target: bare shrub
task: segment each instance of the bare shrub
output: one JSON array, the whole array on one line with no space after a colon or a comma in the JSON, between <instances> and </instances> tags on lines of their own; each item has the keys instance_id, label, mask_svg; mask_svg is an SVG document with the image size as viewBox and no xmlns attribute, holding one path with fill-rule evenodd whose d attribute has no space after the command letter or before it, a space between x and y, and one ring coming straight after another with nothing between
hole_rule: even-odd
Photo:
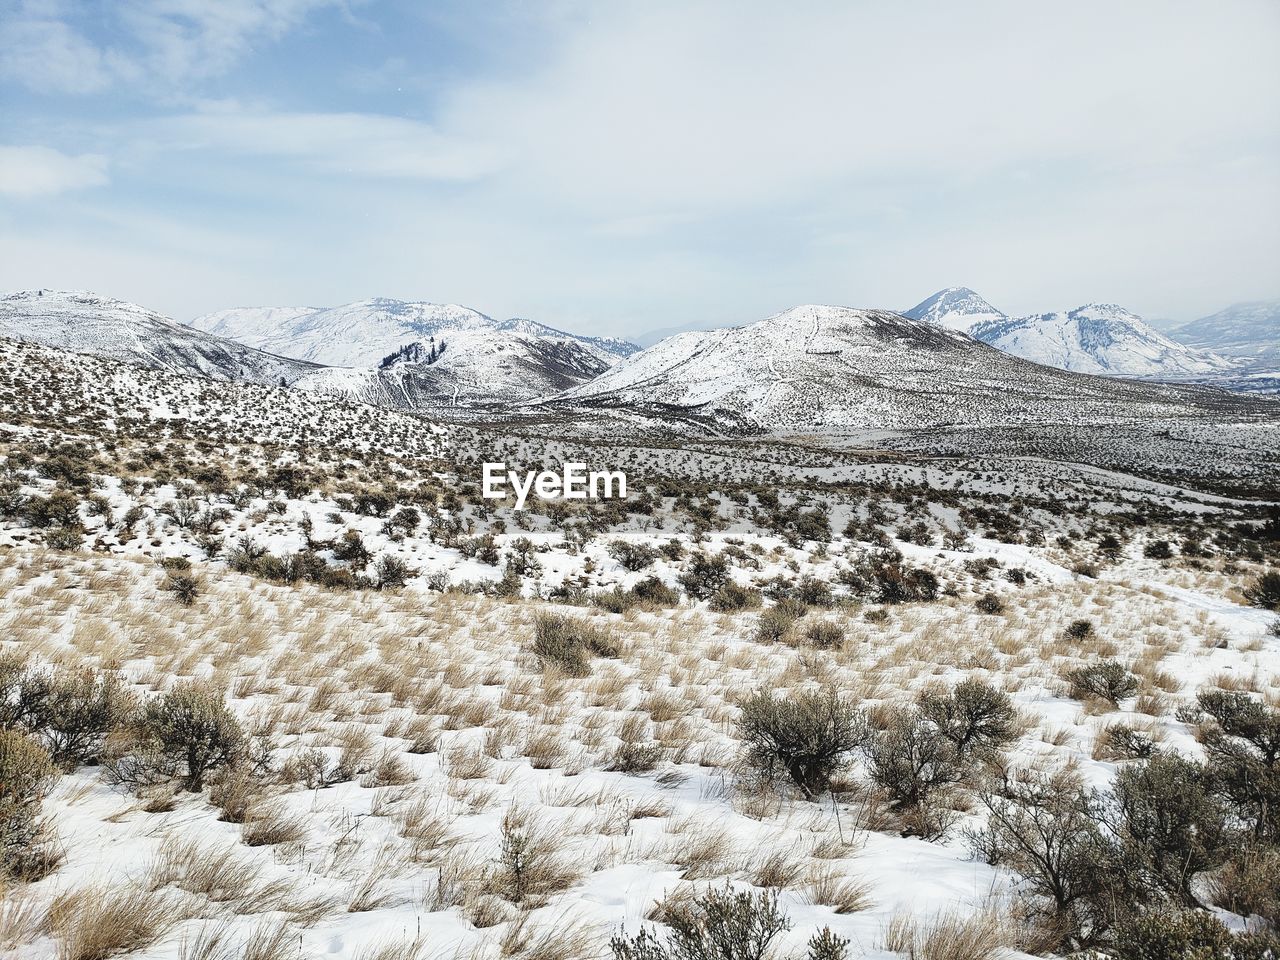
<instances>
[{"instance_id":1,"label":"bare shrub","mask_svg":"<svg viewBox=\"0 0 1280 960\"><path fill-rule=\"evenodd\" d=\"M1067 675L1072 697L1079 700L1098 699L1117 705L1120 701L1136 694L1139 688L1139 682L1122 663L1114 660L1106 660L1071 670Z\"/></svg>"},{"instance_id":2,"label":"bare shrub","mask_svg":"<svg viewBox=\"0 0 1280 960\"><path fill-rule=\"evenodd\" d=\"M865 742L867 735L866 721L861 712L830 690L779 696L761 690L743 703L737 725L745 744L744 761L754 772L772 781L781 771L811 799L827 788L833 775L847 762L851 753Z\"/></svg>"},{"instance_id":3,"label":"bare shrub","mask_svg":"<svg viewBox=\"0 0 1280 960\"><path fill-rule=\"evenodd\" d=\"M57 778L57 771L48 754L36 741L17 731L0 730L0 875L29 878L44 871L41 865L47 858L38 847L42 829L38 818L42 799Z\"/></svg>"},{"instance_id":4,"label":"bare shrub","mask_svg":"<svg viewBox=\"0 0 1280 960\"><path fill-rule=\"evenodd\" d=\"M581 619L558 614L540 613L535 620L535 632L534 653L545 663L553 663L570 676L581 677L590 673L590 656L616 657L619 652L617 646L603 629Z\"/></svg>"}]
</instances>

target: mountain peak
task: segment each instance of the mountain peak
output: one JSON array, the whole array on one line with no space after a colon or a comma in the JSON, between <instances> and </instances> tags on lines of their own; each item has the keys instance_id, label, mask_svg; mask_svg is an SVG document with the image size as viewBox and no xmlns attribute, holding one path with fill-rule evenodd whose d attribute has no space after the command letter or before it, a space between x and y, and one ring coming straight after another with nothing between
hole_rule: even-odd
<instances>
[{"instance_id":1,"label":"mountain peak","mask_svg":"<svg viewBox=\"0 0 1280 960\"><path fill-rule=\"evenodd\" d=\"M924 321L953 330L968 332L978 324L1005 318L1004 314L970 288L961 286L944 288L902 314L908 318Z\"/></svg>"}]
</instances>

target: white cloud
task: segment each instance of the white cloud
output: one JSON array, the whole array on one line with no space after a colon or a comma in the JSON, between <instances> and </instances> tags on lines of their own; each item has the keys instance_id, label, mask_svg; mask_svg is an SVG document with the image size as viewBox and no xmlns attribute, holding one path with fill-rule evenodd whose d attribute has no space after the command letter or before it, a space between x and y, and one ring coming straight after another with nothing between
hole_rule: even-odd
<instances>
[{"instance_id":1,"label":"white cloud","mask_svg":"<svg viewBox=\"0 0 1280 960\"><path fill-rule=\"evenodd\" d=\"M493 152L487 146L442 136L430 125L400 117L355 113L292 113L249 111L233 106L225 109L173 117L147 125L162 146L179 150L220 151L241 156L275 157L302 164L318 172L380 178L454 181L476 179L494 168Z\"/></svg>"},{"instance_id":2,"label":"white cloud","mask_svg":"<svg viewBox=\"0 0 1280 960\"><path fill-rule=\"evenodd\" d=\"M93 21L95 29L114 38L110 44L95 40L77 21L85 6L62 0L20 0L0 21L0 74L37 91L82 94L103 91L119 81L143 81L171 85L223 74L258 44L280 38L317 8L336 4L340 0L116 0L94 7L101 15Z\"/></svg>"},{"instance_id":3,"label":"white cloud","mask_svg":"<svg viewBox=\"0 0 1280 960\"><path fill-rule=\"evenodd\" d=\"M71 156L45 146L0 146L0 194L23 198L52 195L74 190L103 185L108 182L105 157L93 154Z\"/></svg>"},{"instance_id":4,"label":"white cloud","mask_svg":"<svg viewBox=\"0 0 1280 960\"><path fill-rule=\"evenodd\" d=\"M957 186L992 173L1011 174L1024 164L1090 166L1100 176L1231 147L1280 137L1280 9L1270 0L1235 0L1214 4L1137 0L1124 4L1091 0L1053 7L1010 0L957 4L949 1L902 4L620 4L599 6L565 38L559 53L541 75L460 89L438 120L441 131L471 138L498 137L523 182L601 217L618 218L671 210L770 207L812 199L853 180L871 186L941 178Z\"/></svg>"}]
</instances>

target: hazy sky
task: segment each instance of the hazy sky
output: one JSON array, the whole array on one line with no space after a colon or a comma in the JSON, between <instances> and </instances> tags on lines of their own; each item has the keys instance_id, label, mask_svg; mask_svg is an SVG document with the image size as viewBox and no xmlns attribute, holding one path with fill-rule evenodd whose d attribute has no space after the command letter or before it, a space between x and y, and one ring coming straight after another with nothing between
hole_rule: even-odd
<instances>
[{"instance_id":1,"label":"hazy sky","mask_svg":"<svg viewBox=\"0 0 1280 960\"><path fill-rule=\"evenodd\" d=\"M141 303L184 320L222 306L337 303L374 296L461 302L498 316L524 315L583 332L634 334L653 328L747 322L805 301L905 308L945 285L970 285L1007 313L1041 312L1091 301L1119 302L1150 318L1192 319L1235 301L1280 296L1280 8L1276 0L1005 2L616 2L436 3L389 0L0 0L0 289L86 288Z\"/></svg>"}]
</instances>

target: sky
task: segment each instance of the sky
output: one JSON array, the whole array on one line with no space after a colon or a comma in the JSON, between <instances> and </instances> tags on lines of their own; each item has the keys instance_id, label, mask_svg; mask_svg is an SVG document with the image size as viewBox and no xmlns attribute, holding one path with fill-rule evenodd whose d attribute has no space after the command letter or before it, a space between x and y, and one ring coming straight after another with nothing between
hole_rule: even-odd
<instances>
[{"instance_id":1,"label":"sky","mask_svg":"<svg viewBox=\"0 0 1280 960\"><path fill-rule=\"evenodd\" d=\"M801 302L905 309L944 286L969 285L1007 314L1037 313L1092 302L1117 302L1160 324L1189 321L1237 301L1280 297L1280 4L1273 0L1084 0L1055 4L1005 0L800 3L347 0L0 0L0 289L86 289L140 303L183 321L220 308L254 305L332 305L376 296L466 304L496 317L525 316L578 332L630 336L657 329L747 323Z\"/></svg>"}]
</instances>

